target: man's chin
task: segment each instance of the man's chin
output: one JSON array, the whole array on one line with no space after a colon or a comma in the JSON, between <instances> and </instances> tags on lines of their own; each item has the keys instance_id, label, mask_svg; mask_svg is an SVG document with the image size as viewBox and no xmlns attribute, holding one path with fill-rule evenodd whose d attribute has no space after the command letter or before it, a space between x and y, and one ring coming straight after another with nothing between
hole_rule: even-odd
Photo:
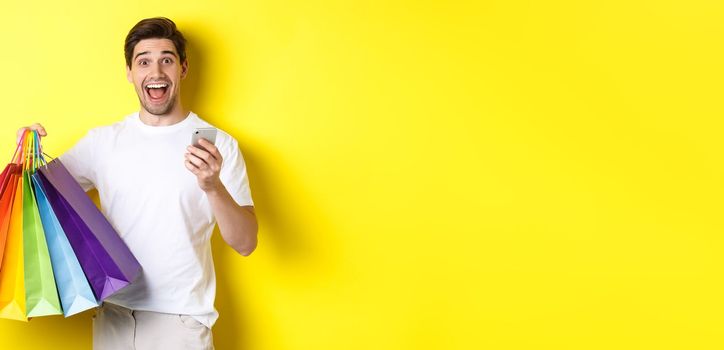
<instances>
[{"instance_id":1,"label":"man's chin","mask_svg":"<svg viewBox=\"0 0 724 350\"><path fill-rule=\"evenodd\" d=\"M157 109L149 108L145 108L147 112L148 112L152 115L159 116L165 116L169 114L171 110L171 108L163 109Z\"/></svg>"},{"instance_id":2,"label":"man's chin","mask_svg":"<svg viewBox=\"0 0 724 350\"><path fill-rule=\"evenodd\" d=\"M148 103L144 103L143 106L146 111L151 114L157 116L163 116L168 114L172 111L173 107L173 103L169 103L162 105L153 105Z\"/></svg>"}]
</instances>

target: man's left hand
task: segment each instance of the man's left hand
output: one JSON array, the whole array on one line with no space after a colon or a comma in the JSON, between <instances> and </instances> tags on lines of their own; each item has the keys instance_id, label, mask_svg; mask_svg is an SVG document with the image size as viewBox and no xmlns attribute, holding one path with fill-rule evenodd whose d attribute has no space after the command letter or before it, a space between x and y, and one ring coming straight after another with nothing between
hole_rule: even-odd
<instances>
[{"instance_id":1,"label":"man's left hand","mask_svg":"<svg viewBox=\"0 0 724 350\"><path fill-rule=\"evenodd\" d=\"M196 147L192 145L187 147L187 152L185 155L185 165L187 169L197 176L198 184L204 192L214 191L223 186L219 178L219 175L223 159L220 153L214 144L204 139L200 139L199 143L202 148Z\"/></svg>"}]
</instances>

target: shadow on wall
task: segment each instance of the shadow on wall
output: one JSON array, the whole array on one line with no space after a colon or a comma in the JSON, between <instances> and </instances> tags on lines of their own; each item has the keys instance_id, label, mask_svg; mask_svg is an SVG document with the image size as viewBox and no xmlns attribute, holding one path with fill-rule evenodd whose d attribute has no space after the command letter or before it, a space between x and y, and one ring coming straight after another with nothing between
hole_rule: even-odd
<instances>
[{"instance_id":1,"label":"shadow on wall","mask_svg":"<svg viewBox=\"0 0 724 350\"><path fill-rule=\"evenodd\" d=\"M204 91L204 87L207 86L205 79L206 78L202 73L206 63L204 57L205 48L203 47L205 38L199 37L192 31L185 30L179 25L187 41L186 53L189 64L189 70L186 77L182 82L181 99L185 107L189 107L203 117L204 114L193 109L199 105L197 99L200 91Z\"/></svg>"},{"instance_id":2,"label":"shadow on wall","mask_svg":"<svg viewBox=\"0 0 724 350\"><path fill-rule=\"evenodd\" d=\"M220 314L219 319L212 331L217 349L252 349L257 342L253 333L255 318L254 312L263 312L265 335L273 334L277 339L283 339L285 335L275 325L274 317L283 316L274 314L274 307L263 305L264 300L250 300L247 289L255 288L256 280L239 287L240 271L234 267L248 259L268 259L271 268L267 270L277 275L264 280L282 280L280 284L291 289L305 289L316 286L328 287L340 272L339 266L340 244L334 242L322 211L315 204L314 197L305 193L300 185L291 183L291 176L286 178L283 184L267 181L274 178L275 168L281 164L277 161L267 163L266 159L280 159L265 153L263 158L251 149L241 148L247 167L252 194L259 223L259 244L255 252L249 257L242 257L226 244L216 228L212 240L212 253L214 257L217 281L216 307ZM299 210L283 198L290 193L304 197L304 213L316 213L312 226L297 214ZM282 278L291 275L304 275L303 284L296 286ZM298 277L292 281L301 281ZM313 231L307 227L315 227Z\"/></svg>"},{"instance_id":3,"label":"shadow on wall","mask_svg":"<svg viewBox=\"0 0 724 350\"><path fill-rule=\"evenodd\" d=\"M253 345L249 342L251 335L250 329L254 329L249 325L253 321L245 311L250 300L243 291L254 286L246 286L240 291L234 289L231 279L238 275L228 266L233 266L231 259L242 257L233 257L237 253L227 246L216 227L212 236L212 252L216 273L217 289L215 307L219 313L219 318L213 328L214 347L219 350L230 349L251 349Z\"/></svg>"}]
</instances>

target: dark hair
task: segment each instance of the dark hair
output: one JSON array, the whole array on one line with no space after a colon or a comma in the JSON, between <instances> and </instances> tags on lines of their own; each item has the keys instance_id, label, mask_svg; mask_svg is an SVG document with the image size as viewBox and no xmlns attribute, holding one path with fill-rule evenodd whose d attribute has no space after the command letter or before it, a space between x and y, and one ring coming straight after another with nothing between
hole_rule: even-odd
<instances>
[{"instance_id":1,"label":"dark hair","mask_svg":"<svg viewBox=\"0 0 724 350\"><path fill-rule=\"evenodd\" d=\"M135 47L141 40L154 38L171 40L174 44L179 57L180 63L186 62L186 41L182 34L177 28L173 21L164 17L155 17L141 20L130 30L125 40L124 50L125 52L125 59L127 67L131 67L132 56Z\"/></svg>"}]
</instances>

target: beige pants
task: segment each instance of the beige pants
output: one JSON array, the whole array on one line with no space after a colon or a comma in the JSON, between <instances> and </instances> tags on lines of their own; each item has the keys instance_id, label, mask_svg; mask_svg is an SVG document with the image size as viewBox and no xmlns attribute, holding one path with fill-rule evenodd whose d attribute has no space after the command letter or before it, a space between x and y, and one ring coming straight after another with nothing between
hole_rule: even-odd
<instances>
[{"instance_id":1,"label":"beige pants","mask_svg":"<svg viewBox=\"0 0 724 350\"><path fill-rule=\"evenodd\" d=\"M93 319L93 350L140 350L193 349L206 350L214 348L211 330L192 317L185 315L160 313L156 312L133 310L109 303L104 303L97 309Z\"/></svg>"}]
</instances>

